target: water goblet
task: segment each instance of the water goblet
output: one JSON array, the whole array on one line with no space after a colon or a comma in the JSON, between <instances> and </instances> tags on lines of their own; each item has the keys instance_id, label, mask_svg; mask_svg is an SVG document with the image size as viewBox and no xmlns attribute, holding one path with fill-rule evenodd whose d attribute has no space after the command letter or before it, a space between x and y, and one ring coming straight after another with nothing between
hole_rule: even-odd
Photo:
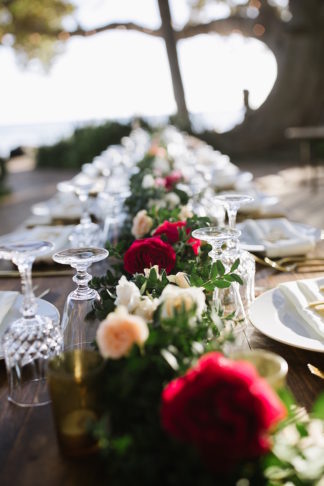
<instances>
[{"instance_id":1,"label":"water goblet","mask_svg":"<svg viewBox=\"0 0 324 486\"><path fill-rule=\"evenodd\" d=\"M247 310L255 297L255 262L253 256L248 252L239 247L239 239L234 237L229 243L227 249L228 250L227 255L229 262L234 262L238 257L240 260L240 265L236 272L241 276L244 283L240 288L240 291L245 309ZM226 210L228 218L229 227L233 229L236 227L236 222L237 212L240 207L253 201L254 197L246 194L226 193L216 197L215 200L221 202Z\"/></svg>"},{"instance_id":2,"label":"water goblet","mask_svg":"<svg viewBox=\"0 0 324 486\"><path fill-rule=\"evenodd\" d=\"M240 232L236 230L225 227L205 227L193 231L192 236L197 239L208 242L213 247L209 255L214 263L219 259L223 264L225 268L225 271L229 271L230 267L224 257L223 246L234 237L238 238ZM214 288L213 301L217 312L225 317L232 314L235 321L245 321L246 317L239 290L239 284L236 282L232 282L229 288Z\"/></svg>"},{"instance_id":3,"label":"water goblet","mask_svg":"<svg viewBox=\"0 0 324 486\"><path fill-rule=\"evenodd\" d=\"M101 239L101 231L100 226L92 221L89 212L89 197L95 186L95 180L85 174L80 174L77 178L69 181L65 181L58 184L58 190L62 192L74 192L77 196L81 204L82 212L80 222L73 230L69 238L72 246L80 248L99 244Z\"/></svg>"},{"instance_id":4,"label":"water goblet","mask_svg":"<svg viewBox=\"0 0 324 486\"><path fill-rule=\"evenodd\" d=\"M11 261L17 266L21 276L22 291L23 295L22 316L9 325L3 336L2 342L8 377L8 383L9 387L8 400L17 405L34 407L49 403L45 372L46 363L48 358L60 352L62 348L62 336L59 325L59 312L55 309L56 319L37 313L37 303L33 292L31 272L33 263L36 257L47 253L53 249L53 244L46 241L26 241L22 242L9 240L0 243L0 257Z\"/></svg>"},{"instance_id":5,"label":"water goblet","mask_svg":"<svg viewBox=\"0 0 324 486\"><path fill-rule=\"evenodd\" d=\"M54 254L52 259L58 263L68 265L77 270L73 280L77 285L77 288L68 295L63 313L61 325L63 334L64 350L77 349L91 349L96 336L96 332L99 322L97 319L90 319L90 314L93 312L95 304L100 302L100 297L97 291L89 287L88 284L92 277L87 271L91 265L104 259L108 256L108 251L102 248L87 247L85 248L76 248L64 250Z\"/></svg>"}]
</instances>

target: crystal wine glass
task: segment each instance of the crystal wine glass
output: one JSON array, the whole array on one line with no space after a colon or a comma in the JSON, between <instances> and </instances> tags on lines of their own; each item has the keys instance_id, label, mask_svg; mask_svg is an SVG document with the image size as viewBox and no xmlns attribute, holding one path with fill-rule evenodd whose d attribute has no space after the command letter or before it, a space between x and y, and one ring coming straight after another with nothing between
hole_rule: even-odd
<instances>
[{"instance_id":1,"label":"crystal wine glass","mask_svg":"<svg viewBox=\"0 0 324 486\"><path fill-rule=\"evenodd\" d=\"M230 228L234 229L236 226L236 219L238 210L241 206L249 203L253 201L254 199L252 196L244 194L225 193L214 198L221 202L226 210L228 218L228 224Z\"/></svg>"},{"instance_id":2,"label":"crystal wine glass","mask_svg":"<svg viewBox=\"0 0 324 486\"><path fill-rule=\"evenodd\" d=\"M81 248L93 245L95 246L99 244L101 240L101 230L98 224L92 222L89 212L89 197L95 186L95 180L85 174L80 174L78 177L69 181L62 182L58 184L58 190L62 192L74 192L77 196L81 204L82 212L80 224L76 225L69 238L73 247Z\"/></svg>"},{"instance_id":3,"label":"crystal wine glass","mask_svg":"<svg viewBox=\"0 0 324 486\"><path fill-rule=\"evenodd\" d=\"M92 277L87 271L91 265L104 259L108 256L108 251L102 248L87 247L78 249L76 248L64 250L54 254L52 259L57 263L69 265L76 270L76 274L72 280L77 284L77 288L68 295L63 314L61 325L63 333L64 346L64 350L75 349L91 349L93 343L95 339L97 328L99 324L98 320L94 319L90 319L90 315L94 309L94 305L100 301L100 297L97 291L89 287L88 284Z\"/></svg>"},{"instance_id":4,"label":"crystal wine glass","mask_svg":"<svg viewBox=\"0 0 324 486\"><path fill-rule=\"evenodd\" d=\"M248 252L239 247L239 239L234 237L228 244L226 256L229 264L233 263L238 257L240 260L240 265L236 272L242 277L243 284L240 288L240 292L245 309L248 310L255 297L255 262L253 256ZM230 228L235 229L237 212L242 205L250 203L254 200L253 196L244 194L226 193L216 197L215 200L219 201L223 204L228 216L228 223Z\"/></svg>"},{"instance_id":5,"label":"crystal wine glass","mask_svg":"<svg viewBox=\"0 0 324 486\"><path fill-rule=\"evenodd\" d=\"M227 272L230 268L224 258L223 246L234 237L238 238L240 232L226 227L205 227L193 231L192 236L197 239L208 242L213 247L209 255L213 262L220 260L224 265ZM236 282L232 282L229 288L215 288L214 291L213 298L214 304L218 313L222 313L225 316L232 314L234 319L238 321L244 321L246 317L239 290L239 284Z\"/></svg>"},{"instance_id":6,"label":"crystal wine glass","mask_svg":"<svg viewBox=\"0 0 324 486\"><path fill-rule=\"evenodd\" d=\"M8 240L0 243L0 258L11 260L17 266L21 276L22 291L23 295L22 316L10 324L3 337L2 341L8 377L9 387L8 400L20 406L39 406L49 403L45 374L45 366L48 358L60 352L62 348L62 337L59 325L59 313L56 320L37 313L37 303L33 292L31 272L33 263L36 257L47 253L53 249L53 244L46 241L29 241L21 242Z\"/></svg>"}]
</instances>

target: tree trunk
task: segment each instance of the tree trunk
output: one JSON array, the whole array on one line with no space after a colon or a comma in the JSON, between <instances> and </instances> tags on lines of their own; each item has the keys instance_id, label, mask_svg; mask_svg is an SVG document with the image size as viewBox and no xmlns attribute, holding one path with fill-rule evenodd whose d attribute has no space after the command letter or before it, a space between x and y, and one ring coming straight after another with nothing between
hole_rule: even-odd
<instances>
[{"instance_id":1,"label":"tree trunk","mask_svg":"<svg viewBox=\"0 0 324 486\"><path fill-rule=\"evenodd\" d=\"M190 123L189 116L186 104L185 95L182 80L179 64L176 42L176 40L173 29L169 4L169 0L158 0L158 4L162 23L162 32L166 47L170 68L174 95L177 106L177 116L179 125L183 128L190 128Z\"/></svg>"},{"instance_id":2,"label":"tree trunk","mask_svg":"<svg viewBox=\"0 0 324 486\"><path fill-rule=\"evenodd\" d=\"M271 37L265 40L276 56L278 67L278 74L274 87L266 100L259 109L249 111L246 116L244 122L230 131L220 135L213 132L207 132L205 137L208 142L231 154L240 154L261 151L279 144L285 140L285 132L288 127L314 125L319 124L322 120L324 109L324 33L323 24L317 25L313 17L315 11L319 12L318 0L300 0L297 4L292 1L293 20L287 29L278 28L270 28ZM296 6L303 7L302 12L296 10Z\"/></svg>"}]
</instances>

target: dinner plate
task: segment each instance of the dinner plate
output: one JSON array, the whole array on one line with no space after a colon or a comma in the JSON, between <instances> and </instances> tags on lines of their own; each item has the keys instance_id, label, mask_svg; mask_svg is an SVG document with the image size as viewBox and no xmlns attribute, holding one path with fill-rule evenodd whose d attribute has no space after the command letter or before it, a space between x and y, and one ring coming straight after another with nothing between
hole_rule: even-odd
<instances>
[{"instance_id":1,"label":"dinner plate","mask_svg":"<svg viewBox=\"0 0 324 486\"><path fill-rule=\"evenodd\" d=\"M255 299L250 308L249 313L251 324L263 334L279 342L302 349L319 352L324 352L324 340L314 331L310 327L297 313L294 308L284 296L279 289L273 289L264 293Z\"/></svg>"},{"instance_id":2,"label":"dinner plate","mask_svg":"<svg viewBox=\"0 0 324 486\"><path fill-rule=\"evenodd\" d=\"M251 252L258 252L262 253L265 252L265 247L261 244L255 244L253 237L250 233L245 227L245 222L237 224L237 227L241 232L240 240L241 246L244 249ZM300 235L310 237L317 241L321 240L322 231L321 229L313 227L309 225L301 223L291 222L290 220L290 224L292 224L296 230ZM289 256L288 254L285 256Z\"/></svg>"},{"instance_id":3,"label":"dinner plate","mask_svg":"<svg viewBox=\"0 0 324 486\"><path fill-rule=\"evenodd\" d=\"M1 343L2 336L9 324L20 317L21 317L21 310L23 299L23 297L20 293L15 300L14 303L0 324L0 342ZM45 315L51 318L55 323L59 324L60 320L60 316L59 312L55 306L49 302L42 299L36 299L37 307L37 312L41 315ZM0 344L0 359L4 359L2 348Z\"/></svg>"}]
</instances>

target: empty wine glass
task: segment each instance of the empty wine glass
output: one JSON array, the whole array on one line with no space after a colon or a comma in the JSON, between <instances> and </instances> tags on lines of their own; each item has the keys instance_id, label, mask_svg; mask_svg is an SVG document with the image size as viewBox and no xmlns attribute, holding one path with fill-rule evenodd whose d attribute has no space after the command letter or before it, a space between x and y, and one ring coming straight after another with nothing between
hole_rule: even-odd
<instances>
[{"instance_id":1,"label":"empty wine glass","mask_svg":"<svg viewBox=\"0 0 324 486\"><path fill-rule=\"evenodd\" d=\"M82 212L80 222L81 223L75 226L69 238L72 246L80 248L100 244L101 238L101 230L99 225L92 222L89 212L89 197L95 186L95 180L85 174L80 174L78 177L69 181L65 181L58 184L58 190L62 192L74 192L77 196L81 204Z\"/></svg>"},{"instance_id":2,"label":"empty wine glass","mask_svg":"<svg viewBox=\"0 0 324 486\"><path fill-rule=\"evenodd\" d=\"M33 263L36 257L47 253L53 249L53 244L45 241L33 241L17 242L17 241L0 242L0 258L11 260L17 266L21 276L22 291L23 295L22 316L10 324L4 334L2 342L8 377L9 390L8 400L20 406L39 406L49 403L48 393L45 374L45 365L48 358L60 352L62 347L62 337L59 325L59 313L54 307L48 304L54 311L55 318L37 313L37 303L33 292L31 272Z\"/></svg>"},{"instance_id":3,"label":"empty wine glass","mask_svg":"<svg viewBox=\"0 0 324 486\"><path fill-rule=\"evenodd\" d=\"M77 285L77 288L68 295L63 314L61 325L63 333L64 350L75 349L91 349L96 336L96 332L99 322L97 319L91 319L89 315L93 312L95 303L100 302L100 297L97 291L89 287L88 284L92 277L87 271L91 265L104 259L108 256L108 251L102 248L87 247L78 249L74 248L61 251L53 255L53 260L58 263L68 265L77 270L73 280Z\"/></svg>"},{"instance_id":4,"label":"empty wine glass","mask_svg":"<svg viewBox=\"0 0 324 486\"><path fill-rule=\"evenodd\" d=\"M224 264L226 272L230 270L227 260L223 258L223 247L227 242L235 237L238 238L240 232L226 227L205 227L193 231L192 236L197 239L208 242L213 247L209 255L214 263L219 260ZM245 320L245 313L240 294L238 282L232 282L229 288L214 288L213 301L218 313L224 315L224 316L233 315L233 319L239 321Z\"/></svg>"},{"instance_id":5,"label":"empty wine glass","mask_svg":"<svg viewBox=\"0 0 324 486\"><path fill-rule=\"evenodd\" d=\"M243 281L243 285L240 287L240 291L244 307L248 310L255 297L255 261L253 256L248 252L240 247L238 238L233 237L227 246L226 256L229 264L233 263L238 257L240 260L240 264L237 270ZM237 212L240 207L253 201L254 199L252 196L244 194L227 193L216 197L215 200L221 202L226 210L228 217L228 223L230 228L235 229L236 223Z\"/></svg>"},{"instance_id":6,"label":"empty wine glass","mask_svg":"<svg viewBox=\"0 0 324 486\"><path fill-rule=\"evenodd\" d=\"M228 218L228 224L230 228L234 229L236 226L236 219L238 210L241 206L249 203L253 201L254 199L252 196L244 194L226 193L215 197L215 199L221 202L226 210Z\"/></svg>"}]
</instances>

